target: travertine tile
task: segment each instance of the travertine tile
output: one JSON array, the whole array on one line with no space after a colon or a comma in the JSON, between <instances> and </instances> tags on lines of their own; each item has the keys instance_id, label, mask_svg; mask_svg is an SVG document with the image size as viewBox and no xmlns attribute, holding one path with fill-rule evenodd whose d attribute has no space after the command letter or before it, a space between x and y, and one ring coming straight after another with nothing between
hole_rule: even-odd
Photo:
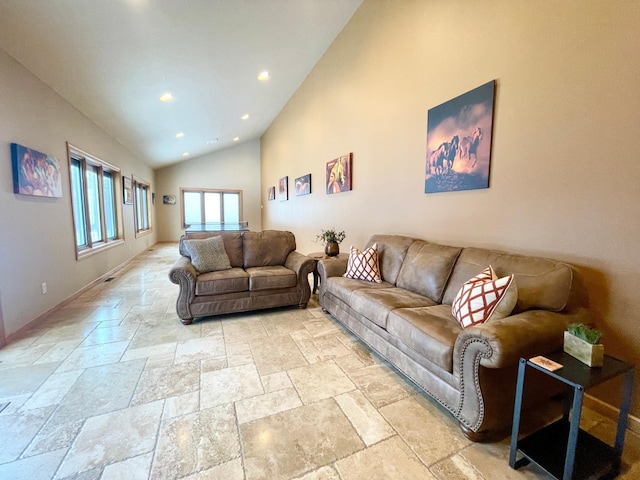
<instances>
[{"instance_id":1,"label":"travertine tile","mask_svg":"<svg viewBox=\"0 0 640 480\"><path fill-rule=\"evenodd\" d=\"M200 366L198 362L191 362L178 365L173 365L166 367L161 367L150 369L145 369L142 373L138 384L132 399L132 405L137 405L169 397L173 397L179 395L195 391L200 387Z\"/></svg>"},{"instance_id":2,"label":"travertine tile","mask_svg":"<svg viewBox=\"0 0 640 480\"><path fill-rule=\"evenodd\" d=\"M74 371L53 374L44 382L27 402L23 405L22 409L25 410L47 406L60 404L64 398L73 386L84 370L72 370Z\"/></svg>"},{"instance_id":3,"label":"travertine tile","mask_svg":"<svg viewBox=\"0 0 640 480\"><path fill-rule=\"evenodd\" d=\"M261 375L266 375L287 370L308 364L295 342L289 335L280 335L282 336L255 339L250 343L255 363Z\"/></svg>"},{"instance_id":4,"label":"travertine tile","mask_svg":"<svg viewBox=\"0 0 640 480\"><path fill-rule=\"evenodd\" d=\"M343 480L410 479L434 480L435 478L410 449L399 437L395 436L360 452L354 454L336 462L336 466Z\"/></svg>"},{"instance_id":5,"label":"travertine tile","mask_svg":"<svg viewBox=\"0 0 640 480\"><path fill-rule=\"evenodd\" d=\"M32 456L61 449L68 449L72 444L79 432L84 422L84 419L58 424L51 422L46 423L40 430L33 440L29 445L22 455L23 458Z\"/></svg>"},{"instance_id":6,"label":"travertine tile","mask_svg":"<svg viewBox=\"0 0 640 480\"><path fill-rule=\"evenodd\" d=\"M129 362L123 362L86 369L74 384L68 393L60 403L49 422L53 424L62 424L121 409L128 406L140 377L144 364L144 360L136 360Z\"/></svg>"},{"instance_id":7,"label":"travertine tile","mask_svg":"<svg viewBox=\"0 0 640 480\"><path fill-rule=\"evenodd\" d=\"M301 406L302 404L297 392L293 387L288 389L278 390L274 392L268 393L237 401L236 406L237 417L240 424L248 422L284 411Z\"/></svg>"},{"instance_id":8,"label":"travertine tile","mask_svg":"<svg viewBox=\"0 0 640 480\"><path fill-rule=\"evenodd\" d=\"M228 366L235 366L253 363L253 358L250 346L247 341L237 341L233 342L226 342L226 353L228 361Z\"/></svg>"},{"instance_id":9,"label":"travertine tile","mask_svg":"<svg viewBox=\"0 0 640 480\"><path fill-rule=\"evenodd\" d=\"M459 455L465 459L470 464L486 479L497 478L507 480L538 479L546 480L552 478L547 475L538 467L532 464L517 470L512 469L509 465L509 443L510 439L506 439L501 442L484 444L480 443L475 443L460 451Z\"/></svg>"},{"instance_id":10,"label":"travertine tile","mask_svg":"<svg viewBox=\"0 0 640 480\"><path fill-rule=\"evenodd\" d=\"M40 455L33 456L15 461L15 462L0 464L0 477L4 480L47 480L52 479L63 457L64 457L68 449L62 449L50 452Z\"/></svg>"},{"instance_id":11,"label":"travertine tile","mask_svg":"<svg viewBox=\"0 0 640 480\"><path fill-rule=\"evenodd\" d=\"M395 435L395 431L391 427L375 408L364 396L360 391L355 390L338 396L334 398L368 447L384 439Z\"/></svg>"},{"instance_id":12,"label":"travertine tile","mask_svg":"<svg viewBox=\"0 0 640 480\"><path fill-rule=\"evenodd\" d=\"M396 402L407 397L415 392L415 388L411 385L388 366L384 365L372 365L364 368L349 371L348 374L351 379L372 403L377 408Z\"/></svg>"},{"instance_id":13,"label":"travertine tile","mask_svg":"<svg viewBox=\"0 0 640 480\"><path fill-rule=\"evenodd\" d=\"M426 405L427 400L422 397L412 396L380 408L380 412L417 455L425 465L429 466L453 454L470 443L463 435L455 422ZM444 437L447 441L443 442Z\"/></svg>"},{"instance_id":14,"label":"travertine tile","mask_svg":"<svg viewBox=\"0 0 640 480\"><path fill-rule=\"evenodd\" d=\"M30 443L52 412L54 407L49 406L44 408L29 410L25 412L8 415L0 416L0 449L0 464L10 462L17 460L20 455L25 448Z\"/></svg>"},{"instance_id":15,"label":"travertine tile","mask_svg":"<svg viewBox=\"0 0 640 480\"><path fill-rule=\"evenodd\" d=\"M339 458L362 449L364 445L347 419L333 399L327 399L313 404L304 406L250 422L240 426L244 450L245 468L247 480L261 479L274 480L291 478L332 463Z\"/></svg>"},{"instance_id":16,"label":"travertine tile","mask_svg":"<svg viewBox=\"0 0 640 480\"><path fill-rule=\"evenodd\" d=\"M248 317L236 318L232 316L227 316L222 322L222 326L225 342L229 343L243 341L249 342L256 339L267 337L267 332L257 316L253 317L249 316Z\"/></svg>"},{"instance_id":17,"label":"travertine tile","mask_svg":"<svg viewBox=\"0 0 640 480\"><path fill-rule=\"evenodd\" d=\"M267 393L292 387L293 385L287 373L285 372L279 372L267 375L261 377L261 379L265 393Z\"/></svg>"},{"instance_id":18,"label":"travertine tile","mask_svg":"<svg viewBox=\"0 0 640 480\"><path fill-rule=\"evenodd\" d=\"M332 361L327 361L298 368L290 369L288 373L294 386L305 404L313 403L319 400L335 396L355 389L355 386L343 371Z\"/></svg>"},{"instance_id":19,"label":"travertine tile","mask_svg":"<svg viewBox=\"0 0 640 480\"><path fill-rule=\"evenodd\" d=\"M53 363L16 367L3 370L0 370L0 398L35 392L56 369L59 365L58 361Z\"/></svg>"},{"instance_id":20,"label":"travertine tile","mask_svg":"<svg viewBox=\"0 0 640 480\"><path fill-rule=\"evenodd\" d=\"M162 422L150 479L159 480L180 478L212 467L229 461L240 456L240 446L233 404L223 405Z\"/></svg>"},{"instance_id":21,"label":"travertine tile","mask_svg":"<svg viewBox=\"0 0 640 480\"><path fill-rule=\"evenodd\" d=\"M463 457L459 455L454 455L430 467L430 469L435 477L440 480L485 480L483 476Z\"/></svg>"},{"instance_id":22,"label":"travertine tile","mask_svg":"<svg viewBox=\"0 0 640 480\"><path fill-rule=\"evenodd\" d=\"M58 373L74 370L87 368L116 363L120 360L129 343L128 341L100 344L86 347L80 346L64 360L57 370Z\"/></svg>"},{"instance_id":23,"label":"travertine tile","mask_svg":"<svg viewBox=\"0 0 640 480\"><path fill-rule=\"evenodd\" d=\"M300 350L303 354L309 363L314 363L346 356L351 355L350 350L334 335L326 335L317 337L313 337L307 330L294 332L291 335L298 345Z\"/></svg>"},{"instance_id":24,"label":"travertine tile","mask_svg":"<svg viewBox=\"0 0 640 480\"><path fill-rule=\"evenodd\" d=\"M201 396L201 409L205 409L220 405L226 404L247 398L263 394L264 392L258 373L254 365L250 364L202 373Z\"/></svg>"},{"instance_id":25,"label":"travertine tile","mask_svg":"<svg viewBox=\"0 0 640 480\"><path fill-rule=\"evenodd\" d=\"M173 397L166 398L163 413L163 420L166 419L173 418L196 412L200 410L200 391L194 391Z\"/></svg>"},{"instance_id":26,"label":"travertine tile","mask_svg":"<svg viewBox=\"0 0 640 480\"><path fill-rule=\"evenodd\" d=\"M148 480L153 457L153 453L148 453L105 466L101 479L102 480Z\"/></svg>"},{"instance_id":27,"label":"travertine tile","mask_svg":"<svg viewBox=\"0 0 640 480\"><path fill-rule=\"evenodd\" d=\"M163 405L163 401L159 401L88 418L60 467L57 476L61 478L124 460L131 457L152 451L156 442L156 434L160 420Z\"/></svg>"},{"instance_id":28,"label":"travertine tile","mask_svg":"<svg viewBox=\"0 0 640 480\"><path fill-rule=\"evenodd\" d=\"M296 478L295 480L341 480L338 474L335 469L331 466L325 466Z\"/></svg>"},{"instance_id":29,"label":"travertine tile","mask_svg":"<svg viewBox=\"0 0 640 480\"><path fill-rule=\"evenodd\" d=\"M291 309L276 310L265 313L259 315L260 320L264 326L266 331L269 336L277 336L287 334L298 331L305 331L305 324L303 323L303 319L308 317L305 311L295 311L295 313L290 313Z\"/></svg>"},{"instance_id":30,"label":"travertine tile","mask_svg":"<svg viewBox=\"0 0 640 480\"><path fill-rule=\"evenodd\" d=\"M119 326L120 319L117 323L119 325L108 328L105 324L107 322L103 320L93 332L85 338L82 344L84 346L89 346L117 342L128 341L132 339L138 328L138 325L131 325Z\"/></svg>"},{"instance_id":31,"label":"travertine tile","mask_svg":"<svg viewBox=\"0 0 640 480\"><path fill-rule=\"evenodd\" d=\"M228 462L224 463L203 471L184 477L184 480L244 480L245 478L241 459L237 458Z\"/></svg>"},{"instance_id":32,"label":"travertine tile","mask_svg":"<svg viewBox=\"0 0 640 480\"><path fill-rule=\"evenodd\" d=\"M57 362L62 362L82 343L83 339L74 339L72 340L61 341L51 345L46 345L50 347L42 356L41 355L35 363L35 364L39 364Z\"/></svg>"},{"instance_id":33,"label":"travertine tile","mask_svg":"<svg viewBox=\"0 0 640 480\"><path fill-rule=\"evenodd\" d=\"M178 342L175 357L176 364L194 361L224 357L226 356L224 340L221 334L219 335L192 339L180 342Z\"/></svg>"}]
</instances>

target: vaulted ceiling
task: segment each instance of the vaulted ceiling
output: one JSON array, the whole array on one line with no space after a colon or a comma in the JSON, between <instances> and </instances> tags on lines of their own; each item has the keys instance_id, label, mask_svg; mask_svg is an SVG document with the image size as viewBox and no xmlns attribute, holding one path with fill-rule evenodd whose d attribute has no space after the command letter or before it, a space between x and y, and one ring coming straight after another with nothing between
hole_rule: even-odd
<instances>
[{"instance_id":1,"label":"vaulted ceiling","mask_svg":"<svg viewBox=\"0 0 640 480\"><path fill-rule=\"evenodd\" d=\"M1 0L0 5L0 47L151 167L157 168L226 148L261 136L361 4L361 0ZM163 103L159 97L169 92L173 98ZM265 70L270 77L262 82L257 76Z\"/></svg>"}]
</instances>

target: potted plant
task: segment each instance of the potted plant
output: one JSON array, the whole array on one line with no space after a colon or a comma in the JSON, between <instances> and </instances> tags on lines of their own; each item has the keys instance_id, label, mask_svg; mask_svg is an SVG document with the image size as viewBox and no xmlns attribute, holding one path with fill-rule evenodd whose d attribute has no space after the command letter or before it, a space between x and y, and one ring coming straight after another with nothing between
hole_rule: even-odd
<instances>
[{"instance_id":1,"label":"potted plant","mask_svg":"<svg viewBox=\"0 0 640 480\"><path fill-rule=\"evenodd\" d=\"M603 363L604 351L604 346L598 343L602 335L601 331L582 323L573 323L568 325L567 329L564 333L564 350L565 352L591 367L601 367Z\"/></svg>"},{"instance_id":2,"label":"potted plant","mask_svg":"<svg viewBox=\"0 0 640 480\"><path fill-rule=\"evenodd\" d=\"M321 230L321 234L317 235L316 241L321 241L324 246L325 244L325 252L327 256L337 256L339 253L339 244L347 237L344 231L337 232L334 228L326 230Z\"/></svg>"}]
</instances>

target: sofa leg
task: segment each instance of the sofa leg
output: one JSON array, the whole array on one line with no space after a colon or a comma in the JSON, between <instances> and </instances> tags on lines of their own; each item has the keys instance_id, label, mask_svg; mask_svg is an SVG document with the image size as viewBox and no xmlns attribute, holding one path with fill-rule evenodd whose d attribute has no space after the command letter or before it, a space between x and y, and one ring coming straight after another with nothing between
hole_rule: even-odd
<instances>
[{"instance_id":1,"label":"sofa leg","mask_svg":"<svg viewBox=\"0 0 640 480\"><path fill-rule=\"evenodd\" d=\"M300 309L306 309L307 307L307 303L303 303L305 304L299 304L298 307Z\"/></svg>"},{"instance_id":2,"label":"sofa leg","mask_svg":"<svg viewBox=\"0 0 640 480\"><path fill-rule=\"evenodd\" d=\"M192 324L193 320L193 318L189 318L185 319L181 319L181 323L185 325L189 325Z\"/></svg>"},{"instance_id":3,"label":"sofa leg","mask_svg":"<svg viewBox=\"0 0 640 480\"><path fill-rule=\"evenodd\" d=\"M488 435L488 431L475 432L465 425L459 422L459 426L464 436L469 440L473 442L483 442L487 441Z\"/></svg>"}]
</instances>

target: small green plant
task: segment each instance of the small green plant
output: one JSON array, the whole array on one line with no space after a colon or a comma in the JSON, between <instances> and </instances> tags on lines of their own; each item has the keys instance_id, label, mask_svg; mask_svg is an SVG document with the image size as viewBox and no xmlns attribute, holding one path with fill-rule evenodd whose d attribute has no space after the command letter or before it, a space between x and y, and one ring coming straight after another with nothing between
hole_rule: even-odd
<instances>
[{"instance_id":1,"label":"small green plant","mask_svg":"<svg viewBox=\"0 0 640 480\"><path fill-rule=\"evenodd\" d=\"M329 229L327 230L321 230L321 234L317 235L316 241L321 241L323 245L334 242L340 244L346 237L345 231L336 232L336 229Z\"/></svg>"},{"instance_id":2,"label":"small green plant","mask_svg":"<svg viewBox=\"0 0 640 480\"><path fill-rule=\"evenodd\" d=\"M573 323L568 325L568 331L575 336L591 344L597 344L602 336L602 332L596 329L584 324L580 323Z\"/></svg>"}]
</instances>

